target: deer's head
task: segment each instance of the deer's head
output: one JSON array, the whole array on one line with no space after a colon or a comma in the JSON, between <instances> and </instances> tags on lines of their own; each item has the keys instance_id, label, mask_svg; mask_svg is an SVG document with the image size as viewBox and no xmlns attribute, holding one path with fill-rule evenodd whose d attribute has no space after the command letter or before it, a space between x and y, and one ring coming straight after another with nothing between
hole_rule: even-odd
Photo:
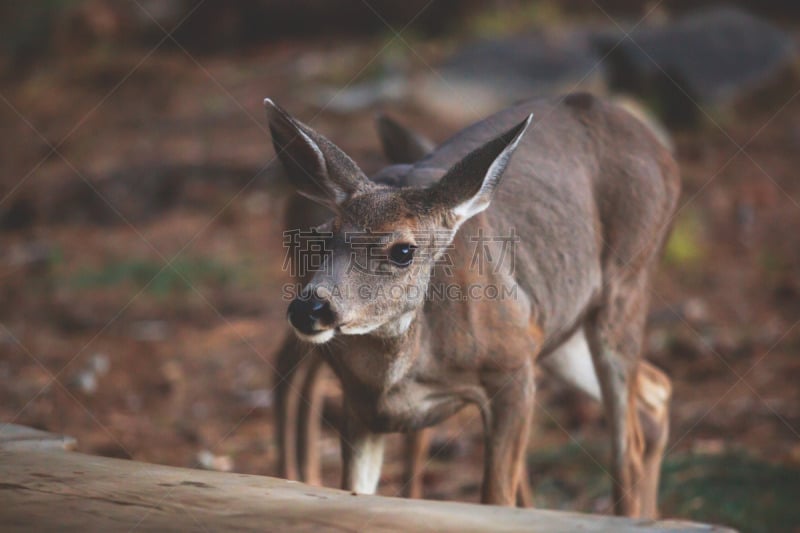
<instances>
[{"instance_id":1,"label":"deer's head","mask_svg":"<svg viewBox=\"0 0 800 533\"><path fill-rule=\"evenodd\" d=\"M358 335L372 333L395 337L405 332L424 300L435 263L446 251L460 225L488 207L505 169L532 117L476 149L446 172L439 181L428 187L394 188L371 181L345 153L326 138L292 117L267 98L265 102L274 148L292 183L299 193L330 208L334 217L319 229L324 261L296 299L289 305L288 320L300 338L315 343L325 343L336 335Z\"/></svg>"}]
</instances>

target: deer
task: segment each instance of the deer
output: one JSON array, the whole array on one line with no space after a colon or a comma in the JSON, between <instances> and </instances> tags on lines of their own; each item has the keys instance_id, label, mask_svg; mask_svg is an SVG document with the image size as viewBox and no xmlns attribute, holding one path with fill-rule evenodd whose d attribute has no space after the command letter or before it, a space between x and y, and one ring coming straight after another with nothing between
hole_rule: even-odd
<instances>
[{"instance_id":1,"label":"deer","mask_svg":"<svg viewBox=\"0 0 800 533\"><path fill-rule=\"evenodd\" d=\"M535 400L534 365L542 365L561 380L603 403L611 444L609 467L616 515L656 517L660 467L669 432L670 379L659 370L643 362L642 355L651 279L668 234L681 189L677 162L646 125L622 109L586 92L527 101L501 111L459 132L414 164L389 165L370 180L340 148L268 99L264 101L274 149L295 189L302 195L330 209L334 216L322 226L329 249L325 270L315 272L287 308L287 319L298 340L314 346L343 384L342 488L357 493L374 494L380 478L385 433L410 433L437 424L468 405L477 406L484 427L484 463L480 502L513 506L523 471ZM506 242L513 242L514 259L506 268L485 268L475 257L475 241L486 247L487 257L501 257ZM507 299L489 296L489 287L508 295Z\"/></svg>"},{"instance_id":2,"label":"deer","mask_svg":"<svg viewBox=\"0 0 800 533\"><path fill-rule=\"evenodd\" d=\"M304 349L291 331L284 339L278 351L274 383L276 411L276 437L278 453L277 471L280 478L304 481L313 485L321 485L321 470L317 448L320 437L325 386L322 382L321 372L324 362L313 350ZM433 150L435 143L424 135L405 126L390 116L380 112L375 118L376 129L385 158L392 164L411 164L423 158ZM422 498L422 462L428 454L429 436L426 432L412 432L405 439L405 461L401 492L406 498ZM289 196L285 214L284 227L293 230L310 228L325 221L327 210L299 195Z\"/></svg>"},{"instance_id":3,"label":"deer","mask_svg":"<svg viewBox=\"0 0 800 533\"><path fill-rule=\"evenodd\" d=\"M304 347L291 331L285 338L277 352L274 382L276 413L277 475L282 478L302 481L314 485L322 485L321 467L318 446L322 432L325 395L328 389L323 372L324 360L311 349ZM436 143L425 135L404 125L385 113L375 115L375 126L384 156L393 165L413 164L433 151ZM403 468L400 495L409 498L423 498L423 468L429 454L431 434L428 430L406 433L403 445ZM285 210L284 227L291 230L308 229L326 220L326 209L299 195L291 195ZM527 477L523 477L517 493L517 504L521 507L531 507L532 493Z\"/></svg>"}]
</instances>

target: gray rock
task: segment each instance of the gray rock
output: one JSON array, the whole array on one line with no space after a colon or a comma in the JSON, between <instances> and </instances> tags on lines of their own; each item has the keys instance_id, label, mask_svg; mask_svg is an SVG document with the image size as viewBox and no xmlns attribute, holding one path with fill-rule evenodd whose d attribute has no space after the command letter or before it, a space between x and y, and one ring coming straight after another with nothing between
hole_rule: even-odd
<instances>
[{"instance_id":1,"label":"gray rock","mask_svg":"<svg viewBox=\"0 0 800 533\"><path fill-rule=\"evenodd\" d=\"M621 33L606 33L595 38L596 50L602 55L608 54L607 61L612 89L629 91L651 100L655 98L664 112L664 119L675 125L690 125L698 119L701 113L695 104L716 110L724 108L749 92L767 85L795 62L796 47L792 37L769 23L739 9L726 7L697 11L665 25L639 29L620 43Z\"/></svg>"},{"instance_id":2,"label":"gray rock","mask_svg":"<svg viewBox=\"0 0 800 533\"><path fill-rule=\"evenodd\" d=\"M407 95L409 87L407 80L404 76L395 75L376 80L353 85L345 88L327 87L314 91L312 96L306 99L327 111L345 114L367 110L381 104L401 101Z\"/></svg>"},{"instance_id":3,"label":"gray rock","mask_svg":"<svg viewBox=\"0 0 800 533\"><path fill-rule=\"evenodd\" d=\"M473 42L457 51L431 74L417 84L414 95L423 104L445 115L467 118L478 118L525 98L581 90L589 90L602 93L606 87L604 67L598 60L592 41L585 32L569 32L562 35L529 35Z\"/></svg>"}]
</instances>

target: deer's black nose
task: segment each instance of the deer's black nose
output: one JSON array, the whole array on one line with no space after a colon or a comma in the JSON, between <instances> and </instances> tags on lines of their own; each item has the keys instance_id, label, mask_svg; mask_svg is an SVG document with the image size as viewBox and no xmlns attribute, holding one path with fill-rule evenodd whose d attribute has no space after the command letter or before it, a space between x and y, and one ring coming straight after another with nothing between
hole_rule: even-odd
<instances>
[{"instance_id":1,"label":"deer's black nose","mask_svg":"<svg viewBox=\"0 0 800 533\"><path fill-rule=\"evenodd\" d=\"M315 295L310 296L301 296L292 301L289 306L287 314L289 321L293 327L302 333L310 335L318 332L333 323L333 311L332 313L330 302L319 298Z\"/></svg>"}]
</instances>

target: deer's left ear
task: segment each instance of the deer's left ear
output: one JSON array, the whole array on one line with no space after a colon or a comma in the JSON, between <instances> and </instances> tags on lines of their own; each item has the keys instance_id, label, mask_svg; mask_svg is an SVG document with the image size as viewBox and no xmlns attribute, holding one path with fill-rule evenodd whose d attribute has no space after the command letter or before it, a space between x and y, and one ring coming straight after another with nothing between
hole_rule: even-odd
<instances>
[{"instance_id":1,"label":"deer's left ear","mask_svg":"<svg viewBox=\"0 0 800 533\"><path fill-rule=\"evenodd\" d=\"M499 184L503 174L511 160L513 154L533 119L532 113L526 120L471 152L449 170L430 190L434 197L434 202L448 209L455 219L455 227L460 226L463 222L486 209L489 205Z\"/></svg>"}]
</instances>

